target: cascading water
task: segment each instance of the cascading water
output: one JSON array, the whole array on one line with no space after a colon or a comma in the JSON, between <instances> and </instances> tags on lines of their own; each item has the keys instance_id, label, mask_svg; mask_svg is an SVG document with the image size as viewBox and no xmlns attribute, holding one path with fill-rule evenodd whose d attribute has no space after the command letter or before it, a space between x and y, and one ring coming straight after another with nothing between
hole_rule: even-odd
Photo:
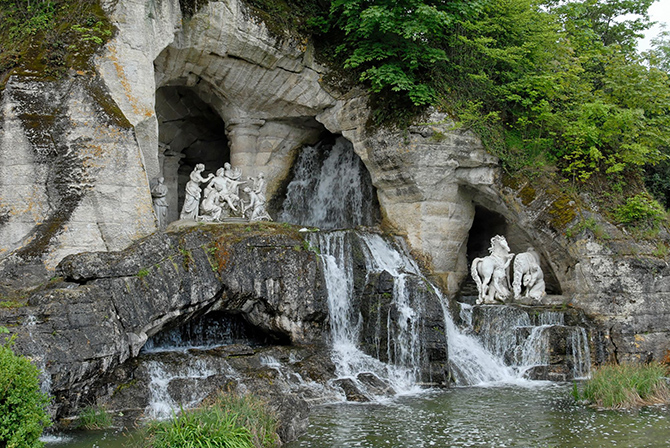
<instances>
[{"instance_id":1,"label":"cascading water","mask_svg":"<svg viewBox=\"0 0 670 448\"><path fill-rule=\"evenodd\" d=\"M294 178L287 188L287 194L278 221L327 229L340 229L374 225L378 216L378 207L375 200L376 196L369 175L360 159L355 153L350 142L342 137L338 137L333 144L325 142L303 148L294 168Z\"/></svg>"},{"instance_id":2,"label":"cascading water","mask_svg":"<svg viewBox=\"0 0 670 448\"><path fill-rule=\"evenodd\" d=\"M558 347L565 347L562 354L553 349L554 355L566 358L565 364L571 366L570 371L562 371L556 379L580 378L588 376L590 367L590 353L587 334L583 327L565 325L565 314L557 311L541 310L533 310L532 314L521 308L503 305L487 305L476 308L477 316L473 316L473 308L469 305L461 304L461 320L466 323L466 328L469 333L476 333L482 344L498 358L503 359L515 372L516 377L529 374L533 377L538 375L537 368L551 365L550 353L552 345L561 340Z\"/></svg>"},{"instance_id":3,"label":"cascading water","mask_svg":"<svg viewBox=\"0 0 670 448\"><path fill-rule=\"evenodd\" d=\"M417 351L411 342L417 338L409 332L396 340L399 354L389 354L389 360L393 359L395 362L385 363L363 352L359 347L359 340L362 317L353 305L354 297L354 274L350 243L348 239L348 232L339 231L314 234L312 244L318 247L321 255L328 293L333 361L336 366L336 374L342 378L349 378L357 382L358 375L362 373L372 373L378 377L389 382L397 392L407 392L413 390L416 382L416 365L407 353ZM366 255L366 263L369 269L378 261ZM394 301L402 294L394 294ZM358 388L365 389L360 383ZM375 237L365 235L369 239ZM368 269L368 274L374 271Z\"/></svg>"},{"instance_id":4,"label":"cascading water","mask_svg":"<svg viewBox=\"0 0 670 448\"><path fill-rule=\"evenodd\" d=\"M392 303L387 312L384 335L377 334L375 339L387 341L383 354L377 343L376 359L360 349L362 316L355 307L353 261L346 231L315 234L311 245L319 247L327 283L334 360L338 376L352 378L364 372L373 372L393 385L397 391L414 390L421 374L421 365L426 365L427 350L422 341L420 317L423 312L421 301L412 299L413 288L408 282L418 279L429 289L439 296L439 290L422 277L419 269L409 256L376 234L357 232L365 247L366 276L385 271L393 277ZM374 193L367 172L348 141L340 137L332 147L321 144L303 149L294 171L294 178L287 188L287 196L279 220L297 224L327 229L346 228L373 224L378 214L375 210ZM450 370L459 384L506 381L514 378L514 371L506 366L471 335L462 333L453 322L446 306L446 300L440 296L444 327L447 338Z\"/></svg>"}]
</instances>

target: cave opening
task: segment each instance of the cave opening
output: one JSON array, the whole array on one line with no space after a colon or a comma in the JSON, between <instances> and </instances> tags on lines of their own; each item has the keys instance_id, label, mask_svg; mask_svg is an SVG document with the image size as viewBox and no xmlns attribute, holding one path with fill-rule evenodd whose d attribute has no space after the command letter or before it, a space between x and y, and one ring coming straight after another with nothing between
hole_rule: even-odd
<instances>
[{"instance_id":1,"label":"cave opening","mask_svg":"<svg viewBox=\"0 0 670 448\"><path fill-rule=\"evenodd\" d=\"M481 258L489 255L489 249L492 237L496 235L505 236L512 253L519 254L527 251L528 247L534 247L540 254L541 261L540 263L544 276L546 294L560 295L562 291L560 284L551 266L541 248L535 245L527 234L516 223L509 223L504 216L483 206L476 204L474 219L469 234L467 244L467 260L468 270L475 258ZM473 301L477 294L476 285L469 272L460 289L460 294L463 299L470 297Z\"/></svg>"},{"instance_id":2,"label":"cave opening","mask_svg":"<svg viewBox=\"0 0 670 448\"><path fill-rule=\"evenodd\" d=\"M224 346L241 345L257 348L273 345L290 345L289 337L282 334L269 332L259 328L247 322L242 315L228 313L221 311L213 311L206 314L194 317L182 323L164 329L149 338L143 348L143 352L150 352L193 349L206 349Z\"/></svg>"},{"instance_id":3,"label":"cave opening","mask_svg":"<svg viewBox=\"0 0 670 448\"><path fill-rule=\"evenodd\" d=\"M202 99L195 90L186 86L167 86L157 89L155 106L158 122L161 172L168 190L168 223L177 220L184 200L184 190L190 174L197 163L205 164L205 175L213 173L230 160L230 150L223 120L210 104Z\"/></svg>"}]
</instances>

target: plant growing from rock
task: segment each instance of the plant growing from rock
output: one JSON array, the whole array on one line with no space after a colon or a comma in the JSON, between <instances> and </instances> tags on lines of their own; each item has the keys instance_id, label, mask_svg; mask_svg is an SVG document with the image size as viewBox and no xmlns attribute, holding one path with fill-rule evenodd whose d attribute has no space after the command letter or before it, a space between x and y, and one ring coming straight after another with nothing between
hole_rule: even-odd
<instances>
[{"instance_id":1,"label":"plant growing from rock","mask_svg":"<svg viewBox=\"0 0 670 448\"><path fill-rule=\"evenodd\" d=\"M50 399L40 391L38 377L39 371L27 358L15 354L12 349L13 338L7 338L4 344L0 345L0 446L8 448L29 447L40 447L44 444L39 440L44 428L51 424L46 408ZM6 333L9 331L4 327L0 327L0 333Z\"/></svg>"},{"instance_id":2,"label":"plant growing from rock","mask_svg":"<svg viewBox=\"0 0 670 448\"><path fill-rule=\"evenodd\" d=\"M91 406L83 409L79 416L78 427L88 430L106 429L112 426L112 419L109 413L103 408L96 406Z\"/></svg>"},{"instance_id":3,"label":"plant growing from rock","mask_svg":"<svg viewBox=\"0 0 670 448\"><path fill-rule=\"evenodd\" d=\"M279 446L279 439L276 433L277 419L268 409L265 403L249 395L241 396L230 394L222 393L211 402L205 404L199 408L190 410L181 410L180 414L174 416L172 420L152 423L147 428L147 436L144 441L144 446L149 446L155 448L180 446L199 447L248 448L270 448Z\"/></svg>"}]
</instances>

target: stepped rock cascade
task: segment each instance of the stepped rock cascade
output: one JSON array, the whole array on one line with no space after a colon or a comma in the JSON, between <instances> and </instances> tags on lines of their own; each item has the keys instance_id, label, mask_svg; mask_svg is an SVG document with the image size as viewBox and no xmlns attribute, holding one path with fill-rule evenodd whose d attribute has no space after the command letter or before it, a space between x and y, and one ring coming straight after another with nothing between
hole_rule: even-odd
<instances>
[{"instance_id":1,"label":"stepped rock cascade","mask_svg":"<svg viewBox=\"0 0 670 448\"><path fill-rule=\"evenodd\" d=\"M304 147L298 158L294 170L294 177L287 188L287 196L278 220L291 223L328 229L345 228L374 225L378 218L379 213L374 191L369 175L360 159L356 154L350 142L342 137L338 137L334 143L322 142L316 145Z\"/></svg>"},{"instance_id":2,"label":"stepped rock cascade","mask_svg":"<svg viewBox=\"0 0 670 448\"><path fill-rule=\"evenodd\" d=\"M579 322L566 323L566 314L551 310L524 308L507 305L486 305L474 307L461 303L461 316L467 316L464 320L467 326L466 331L476 335L481 341L483 346L499 358L514 370L516 375L536 379L546 379L563 381L588 376L591 363L591 356L587 331Z\"/></svg>"},{"instance_id":3,"label":"stepped rock cascade","mask_svg":"<svg viewBox=\"0 0 670 448\"><path fill-rule=\"evenodd\" d=\"M335 363L337 377L350 379L364 395L376 395L359 377L369 373L387 383L398 393L416 391L418 382L442 384L446 378L447 343L444 333L436 330L444 329L444 323L428 315L427 310L440 310L439 297L430 291L413 262L377 234L346 231L313 234L312 243L319 247L328 293L333 363ZM364 259L356 261L354 252Z\"/></svg>"}]
</instances>

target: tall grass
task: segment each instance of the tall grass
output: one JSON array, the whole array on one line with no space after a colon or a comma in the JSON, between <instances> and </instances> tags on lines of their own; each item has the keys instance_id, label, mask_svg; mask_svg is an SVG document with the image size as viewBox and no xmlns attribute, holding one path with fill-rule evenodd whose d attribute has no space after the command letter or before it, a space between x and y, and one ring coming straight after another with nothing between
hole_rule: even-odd
<instances>
[{"instance_id":1,"label":"tall grass","mask_svg":"<svg viewBox=\"0 0 670 448\"><path fill-rule=\"evenodd\" d=\"M89 430L106 429L112 426L112 417L104 408L93 406L83 409L79 415L78 427Z\"/></svg>"},{"instance_id":2,"label":"tall grass","mask_svg":"<svg viewBox=\"0 0 670 448\"><path fill-rule=\"evenodd\" d=\"M168 421L160 422L152 422L147 429L147 436L142 445L154 448L182 447L205 448L215 447L228 448L271 448L280 446L279 438L276 433L277 425L277 418L267 410L266 404L251 396L240 396L229 394L221 394L211 402L193 410L183 410L179 415Z\"/></svg>"},{"instance_id":3,"label":"tall grass","mask_svg":"<svg viewBox=\"0 0 670 448\"><path fill-rule=\"evenodd\" d=\"M657 363L653 363L645 365L629 364L601 366L593 374L591 379L586 382L580 398L588 401L596 406L609 409L622 409L670 402L670 389L666 380L668 373L668 366Z\"/></svg>"}]
</instances>

